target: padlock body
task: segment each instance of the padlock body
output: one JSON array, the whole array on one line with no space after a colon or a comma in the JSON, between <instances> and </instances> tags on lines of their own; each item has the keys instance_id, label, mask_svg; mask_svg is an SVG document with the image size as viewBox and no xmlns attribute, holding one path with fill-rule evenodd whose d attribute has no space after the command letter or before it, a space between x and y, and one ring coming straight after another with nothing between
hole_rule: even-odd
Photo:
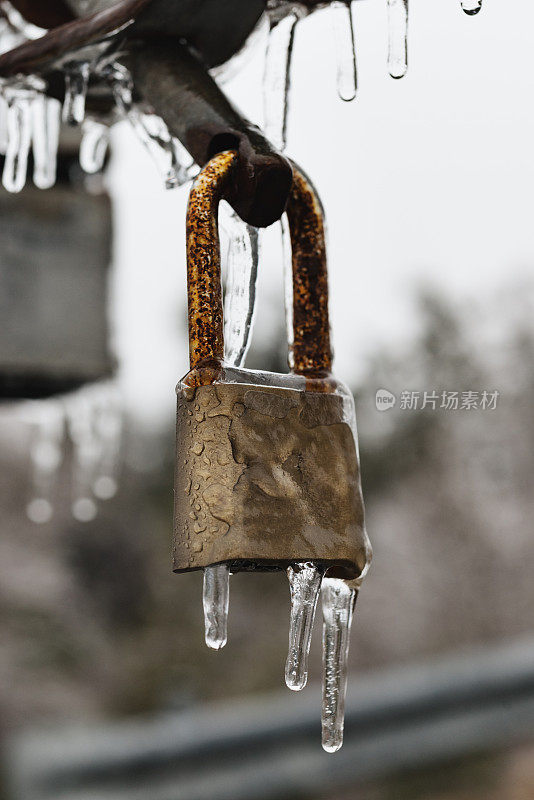
<instances>
[{"instance_id":1,"label":"padlock body","mask_svg":"<svg viewBox=\"0 0 534 800\"><path fill-rule=\"evenodd\" d=\"M177 389L177 459L175 483L174 570L179 571L197 569L221 562L230 563L232 571L256 569L286 568L291 563L311 560L323 563L343 577L357 578L367 565L369 550L365 528L357 448L347 405L347 390L325 392L305 391L305 380L292 376L272 376L261 383L221 382L192 389L181 383ZM295 388L288 388L292 377Z\"/></svg>"}]
</instances>

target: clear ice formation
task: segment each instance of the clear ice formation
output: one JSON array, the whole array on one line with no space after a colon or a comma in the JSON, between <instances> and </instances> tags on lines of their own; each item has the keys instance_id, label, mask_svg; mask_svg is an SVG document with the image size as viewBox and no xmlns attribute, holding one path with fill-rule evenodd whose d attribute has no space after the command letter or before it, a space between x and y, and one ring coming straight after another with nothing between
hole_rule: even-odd
<instances>
[{"instance_id":1,"label":"clear ice formation","mask_svg":"<svg viewBox=\"0 0 534 800\"><path fill-rule=\"evenodd\" d=\"M288 568L287 572L290 586L291 608L288 655L285 670L285 679L287 687L294 691L300 691L306 686L308 674L308 660L316 608L322 581L323 571L319 566L309 562L302 562Z\"/></svg>"},{"instance_id":2,"label":"clear ice formation","mask_svg":"<svg viewBox=\"0 0 534 800\"><path fill-rule=\"evenodd\" d=\"M478 14L482 7L482 0L461 0L461 6L463 10L466 14L471 16Z\"/></svg>"},{"instance_id":3,"label":"clear ice formation","mask_svg":"<svg viewBox=\"0 0 534 800\"><path fill-rule=\"evenodd\" d=\"M72 514L78 521L87 522L96 517L97 509L95 500L109 500L117 492L122 432L122 412L118 390L111 381L85 388L56 400L24 403L20 410L21 418L31 425L33 432L30 450L31 468L31 496L26 508L29 519L35 523L42 524L50 521L54 508L53 498L59 481L59 471L64 459L64 450L67 433L72 443L73 456L71 481L72 487Z\"/></svg>"},{"instance_id":4,"label":"clear ice formation","mask_svg":"<svg viewBox=\"0 0 534 800\"><path fill-rule=\"evenodd\" d=\"M205 638L206 644L210 649L220 650L227 642L227 632L229 597L229 586L230 570L228 564L219 564L204 569L203 594L203 603L205 623Z\"/></svg>"},{"instance_id":5,"label":"clear ice formation","mask_svg":"<svg viewBox=\"0 0 534 800\"><path fill-rule=\"evenodd\" d=\"M83 134L80 149L80 165L85 172L89 174L95 174L101 171L104 166L109 144L110 132L109 126L92 119L86 119L83 124Z\"/></svg>"},{"instance_id":6,"label":"clear ice formation","mask_svg":"<svg viewBox=\"0 0 534 800\"><path fill-rule=\"evenodd\" d=\"M296 3L285 17L272 19L266 52L263 85L264 123L265 134L276 147L283 151L286 145L288 102L291 80L291 62L296 24L302 15Z\"/></svg>"},{"instance_id":7,"label":"clear ice formation","mask_svg":"<svg viewBox=\"0 0 534 800\"><path fill-rule=\"evenodd\" d=\"M128 118L136 134L151 156L163 177L166 189L172 189L182 185L191 179L197 171L196 166L181 144L171 135L162 119L153 114L146 113L139 107L133 103L132 95L133 89L131 79L127 71L119 65L112 65L109 72L117 106L123 115Z\"/></svg>"},{"instance_id":8,"label":"clear ice formation","mask_svg":"<svg viewBox=\"0 0 534 800\"><path fill-rule=\"evenodd\" d=\"M25 186L28 155L32 144L35 163L34 182L40 188L50 188L55 182L58 132L56 102L44 98L45 83L35 76L0 79L0 152L6 155L2 182L7 191L18 192ZM133 104L131 79L126 68L112 62L105 43L100 55L88 57L82 48L77 59L61 64L65 74L65 96L62 119L68 125L80 125L84 122L86 97L91 71L109 80L113 87L117 109L129 119L138 137L149 152L163 175L166 188L172 189L189 181L197 174L198 168L182 145L172 136L161 119ZM309 10L298 1L268 8L270 27L264 74L264 126L267 136L281 150L285 150L291 71L291 62L296 24ZM357 74L352 3L348 0L332 0L330 7L338 65L337 72L338 95L346 102L354 99L357 92ZM407 72L408 0L388 0L388 71L393 78L402 78ZM4 16L0 20L0 52L5 52L27 40L40 38L46 31L27 22L8 0L1 0ZM105 158L108 134L103 124L92 120L85 131L79 159L85 171L91 173L101 171ZM482 0L461 0L461 7L467 15L476 15L482 7Z\"/></svg>"},{"instance_id":9,"label":"clear ice formation","mask_svg":"<svg viewBox=\"0 0 534 800\"><path fill-rule=\"evenodd\" d=\"M108 500L114 497L118 489L118 475L120 467L120 460L123 426L123 418L120 395L118 389L111 383L101 391L96 394L96 403L94 427L94 434L97 440L99 451L99 458L92 486L93 494L100 500Z\"/></svg>"},{"instance_id":10,"label":"clear ice formation","mask_svg":"<svg viewBox=\"0 0 534 800\"><path fill-rule=\"evenodd\" d=\"M26 511L28 518L36 524L45 524L51 519L53 512L53 497L58 478L58 474L63 458L64 418L60 405L53 401L32 405L36 415L33 427L33 434L30 449L31 479L31 498L27 504Z\"/></svg>"},{"instance_id":11,"label":"clear ice formation","mask_svg":"<svg viewBox=\"0 0 534 800\"><path fill-rule=\"evenodd\" d=\"M110 382L99 386L90 386L75 393L66 400L65 404L68 429L73 446L72 489L72 498L71 511L74 518L81 522L89 522L97 516L96 498L103 500L110 499L116 494L122 429L122 417L117 389Z\"/></svg>"},{"instance_id":12,"label":"clear ice formation","mask_svg":"<svg viewBox=\"0 0 534 800\"><path fill-rule=\"evenodd\" d=\"M322 705L322 747L326 752L333 753L341 748L343 740L345 701L347 682L348 658L353 611L357 596L357 590L341 579L324 578L322 586L323 630L323 682Z\"/></svg>"},{"instance_id":13,"label":"clear ice formation","mask_svg":"<svg viewBox=\"0 0 534 800\"><path fill-rule=\"evenodd\" d=\"M90 63L73 61L64 65L65 81L65 95L63 109L63 122L71 126L77 126L83 123L85 116L85 106L91 68Z\"/></svg>"},{"instance_id":14,"label":"clear ice formation","mask_svg":"<svg viewBox=\"0 0 534 800\"><path fill-rule=\"evenodd\" d=\"M94 415L92 406L89 398L82 393L67 403L67 418L68 428L73 447L72 490L71 512L74 518L81 522L90 522L97 516L97 507L92 491L99 460L99 443L94 431Z\"/></svg>"},{"instance_id":15,"label":"clear ice formation","mask_svg":"<svg viewBox=\"0 0 534 800\"><path fill-rule=\"evenodd\" d=\"M408 0L388 0L388 71L392 78L398 79L404 77L407 71L408 63Z\"/></svg>"},{"instance_id":16,"label":"clear ice formation","mask_svg":"<svg viewBox=\"0 0 534 800\"><path fill-rule=\"evenodd\" d=\"M11 193L18 193L23 189L26 181L28 157L31 144L32 130L32 112L31 108L32 100L31 94L24 91L15 90L6 93L7 109L7 145L2 180L4 188Z\"/></svg>"},{"instance_id":17,"label":"clear ice formation","mask_svg":"<svg viewBox=\"0 0 534 800\"><path fill-rule=\"evenodd\" d=\"M224 316L225 363L238 368L243 365L249 345L254 316L259 253L258 229L244 223L226 203L221 208L221 224L228 237L228 249L226 257L226 283ZM230 571L228 565L217 565L204 568L204 586L203 603L205 623L205 638L207 646L213 649L221 649L226 643L229 600L229 583Z\"/></svg>"},{"instance_id":18,"label":"clear ice formation","mask_svg":"<svg viewBox=\"0 0 534 800\"><path fill-rule=\"evenodd\" d=\"M2 10L5 16L5 21L7 26L11 31L11 36L17 36L17 44L25 40L34 40L39 38L45 34L46 30L25 20L22 14L7 0L2 0Z\"/></svg>"},{"instance_id":19,"label":"clear ice formation","mask_svg":"<svg viewBox=\"0 0 534 800\"><path fill-rule=\"evenodd\" d=\"M330 4L330 12L332 23L337 61L337 89L340 98L345 101L351 101L356 97L357 89L357 74L353 16L351 1L335 0Z\"/></svg>"},{"instance_id":20,"label":"clear ice formation","mask_svg":"<svg viewBox=\"0 0 534 800\"><path fill-rule=\"evenodd\" d=\"M53 99L49 99L43 94L39 94L32 102L32 125L33 137L32 146L34 162L34 168L33 179L36 186L41 189L47 189L52 187L56 181L57 156L60 131L60 103Z\"/></svg>"},{"instance_id":21,"label":"clear ice formation","mask_svg":"<svg viewBox=\"0 0 534 800\"><path fill-rule=\"evenodd\" d=\"M229 243L226 261L226 284L224 314L225 361L232 366L239 367L243 365L249 346L254 316L259 254L259 238L257 229L243 222L233 210L225 204L221 223L228 236Z\"/></svg>"}]
</instances>

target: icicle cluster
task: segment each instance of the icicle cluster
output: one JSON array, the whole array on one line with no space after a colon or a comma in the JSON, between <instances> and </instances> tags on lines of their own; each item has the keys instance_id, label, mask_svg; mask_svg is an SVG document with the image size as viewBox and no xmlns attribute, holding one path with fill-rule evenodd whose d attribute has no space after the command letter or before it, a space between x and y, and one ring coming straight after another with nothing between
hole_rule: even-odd
<instances>
[{"instance_id":1,"label":"icicle cluster","mask_svg":"<svg viewBox=\"0 0 534 800\"><path fill-rule=\"evenodd\" d=\"M27 76L0 81L0 152L5 156L2 182L5 189L11 192L20 192L26 183L28 160L31 148L33 152L34 168L34 183L41 188L48 188L55 183L56 155L59 136L59 104L55 100L47 98L44 94L46 86L42 80L34 76Z\"/></svg>"},{"instance_id":2,"label":"icicle cluster","mask_svg":"<svg viewBox=\"0 0 534 800\"><path fill-rule=\"evenodd\" d=\"M102 120L85 119L86 98L91 74L109 81L112 86L119 115L128 118L137 136L150 153L163 176L167 188L172 189L192 179L198 170L184 148L170 133L162 120L133 103L131 80L125 68L110 62L104 43L90 57L74 58L62 65L65 77L65 96L61 118L66 125L83 125L83 139L79 160L85 172L96 173L104 167L109 137L108 125ZM32 147L35 164L34 181L39 188L48 188L55 183L57 149L59 137L59 113L57 101L45 97L46 85L39 77L17 77L0 80L0 153L6 156L2 183L9 192L19 192L25 184L29 151ZM280 150L286 149L288 102L291 84L291 62L296 24L310 9L300 2L271 0L267 9L270 25L264 75L264 126L267 135ZM334 0L329 5L338 64L337 77L338 95L345 101L352 101L357 95L357 78L353 7L350 0ZM386 0L388 13L388 70L393 79L403 78L408 66L408 0ZM0 20L0 52L4 52L29 39L39 38L45 31L26 22L17 10L6 0L0 0L0 5L4 15ZM461 7L467 15L475 15L481 10L482 0L461 0Z\"/></svg>"},{"instance_id":3,"label":"icicle cluster","mask_svg":"<svg viewBox=\"0 0 534 800\"><path fill-rule=\"evenodd\" d=\"M140 107L133 103L133 86L128 71L120 65L111 65L108 71L108 76L111 82L117 106L122 115L129 120L137 136L150 154L164 179L166 188L171 189L180 186L193 178L198 170L192 159L178 140L171 136L164 122L157 115L145 113Z\"/></svg>"},{"instance_id":4,"label":"icicle cluster","mask_svg":"<svg viewBox=\"0 0 534 800\"><path fill-rule=\"evenodd\" d=\"M87 387L64 397L45 401L27 403L21 409L22 418L31 424L33 432L30 451L31 467L31 495L26 508L28 517L34 522L41 524L48 522L53 514L55 495L59 485L59 475L64 459L67 442L72 449L71 510L75 519L84 523L94 519L97 513L97 500L111 499L117 492L122 429L122 412L117 388L111 382Z\"/></svg>"},{"instance_id":5,"label":"icicle cluster","mask_svg":"<svg viewBox=\"0 0 534 800\"><path fill-rule=\"evenodd\" d=\"M154 160L164 179L166 188L170 189L183 185L196 175L198 168L180 142L170 134L163 121L152 113L148 113L132 102L132 82L126 69L103 58L90 62L86 60L71 60L63 65L65 80L65 96L62 109L57 101L46 96L47 85L44 80L35 76L21 76L0 80L0 153L5 155L2 183L9 192L20 192L26 184L28 157L32 148L35 168L33 178L35 185L43 189L53 187L56 177L56 167L61 121L68 126L82 126L82 140L80 150L80 164L86 173L96 173L102 170L107 154L110 132L109 123L123 117L129 120L135 132ZM92 71L110 84L115 99L117 114L105 121L86 116L86 98Z\"/></svg>"},{"instance_id":6,"label":"icicle cluster","mask_svg":"<svg viewBox=\"0 0 534 800\"><path fill-rule=\"evenodd\" d=\"M352 614L356 593L345 581L324 577L323 565L308 562L293 564L288 570L291 602L288 655L285 670L286 685L293 691L301 691L307 683L309 654L316 608L322 585L324 658L323 667L323 747L330 753L340 748L343 739L344 705L347 681L347 665ZM225 339L225 362L234 366L242 366L247 351L252 327L255 298L258 261L258 232L246 225L228 207L223 206L221 224L229 239L226 256ZM219 650L227 643L230 572L228 564L218 564L204 568L203 599L206 644L209 648ZM286 308L288 313L288 330L292 331L291 319L292 299L292 282L287 280ZM286 279L291 273L290 262L286 267Z\"/></svg>"}]
</instances>

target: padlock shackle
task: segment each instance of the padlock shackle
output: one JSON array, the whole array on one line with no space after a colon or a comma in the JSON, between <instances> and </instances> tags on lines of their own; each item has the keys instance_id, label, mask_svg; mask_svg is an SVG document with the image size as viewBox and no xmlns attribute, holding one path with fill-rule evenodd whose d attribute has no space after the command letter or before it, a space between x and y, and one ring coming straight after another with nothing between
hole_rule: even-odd
<instances>
[{"instance_id":1,"label":"padlock shackle","mask_svg":"<svg viewBox=\"0 0 534 800\"><path fill-rule=\"evenodd\" d=\"M238 163L238 154L234 151L225 151L212 158L196 178L190 193L187 211L186 236L190 370L221 365L224 359L223 308L220 244L218 228L218 204L228 191ZM328 284L324 222L321 204L311 184L299 169L294 165L293 183L287 207L292 250L293 290L293 341L290 348L290 365L294 373L313 378L328 376L332 366L328 306Z\"/></svg>"},{"instance_id":2,"label":"padlock shackle","mask_svg":"<svg viewBox=\"0 0 534 800\"><path fill-rule=\"evenodd\" d=\"M293 163L293 183L286 210L291 240L293 289L292 314L293 340L290 350L290 365L294 373L314 377L328 376L332 368L332 353L330 339L328 279L324 213L318 195L306 175Z\"/></svg>"}]
</instances>

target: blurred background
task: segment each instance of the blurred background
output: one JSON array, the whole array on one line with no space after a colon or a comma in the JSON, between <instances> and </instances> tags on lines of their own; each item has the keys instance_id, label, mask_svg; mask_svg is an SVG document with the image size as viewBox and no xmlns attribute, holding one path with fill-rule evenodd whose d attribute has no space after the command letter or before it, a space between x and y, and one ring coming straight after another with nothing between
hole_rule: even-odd
<instances>
[{"instance_id":1,"label":"blurred background","mask_svg":"<svg viewBox=\"0 0 534 800\"><path fill-rule=\"evenodd\" d=\"M54 402L4 403L0 411L0 745L3 753L2 798L94 800L268 797L310 800L527 800L534 797L534 580L533 496L534 456L534 244L532 209L534 117L532 55L533 5L526 0L505 4L486 0L480 15L467 17L456 0L411 0L409 74L400 82L386 75L386 3L366 0L354 4L359 77L358 99L347 105L336 97L334 50L327 9L299 23L296 35L287 152L312 176L327 211L336 374L355 392L368 529L376 556L361 594L353 627L345 747L333 757L320 751L320 624L315 629L308 687L299 696L283 690L290 596L285 575L236 575L231 580L229 643L219 654L204 647L200 574L173 575L170 566L175 383L187 370L184 240L187 187L166 193L152 163L125 122L114 127L111 159L103 179L83 183L65 152L71 192L90 196L72 241L57 228L66 260L82 272L66 290L69 326L79 331L77 301L95 303L108 281L111 357L99 350L92 356L103 373L116 358L117 377L103 404L109 411L119 400L126 411L117 495L92 507L71 507L84 465L75 424L61 462L45 448L44 473L60 470L49 491L50 506L37 505L35 438L44 423L55 437ZM9 306L20 280L32 282L50 260L51 227L31 222L52 212L54 193L26 189L17 199L2 194L3 338L7 341L38 322ZM260 285L249 367L286 370L280 234L277 224L261 235ZM261 124L262 46L225 89L248 117ZM107 272L106 247L98 258L101 286L87 284L94 232L105 243L111 235L97 209L112 202L112 266ZM19 231L11 204L34 210ZM377 409L378 390L394 394L394 408ZM27 263L13 267L13 251L23 240ZM26 278L4 276L26 266Z\"/></svg>"}]
</instances>

